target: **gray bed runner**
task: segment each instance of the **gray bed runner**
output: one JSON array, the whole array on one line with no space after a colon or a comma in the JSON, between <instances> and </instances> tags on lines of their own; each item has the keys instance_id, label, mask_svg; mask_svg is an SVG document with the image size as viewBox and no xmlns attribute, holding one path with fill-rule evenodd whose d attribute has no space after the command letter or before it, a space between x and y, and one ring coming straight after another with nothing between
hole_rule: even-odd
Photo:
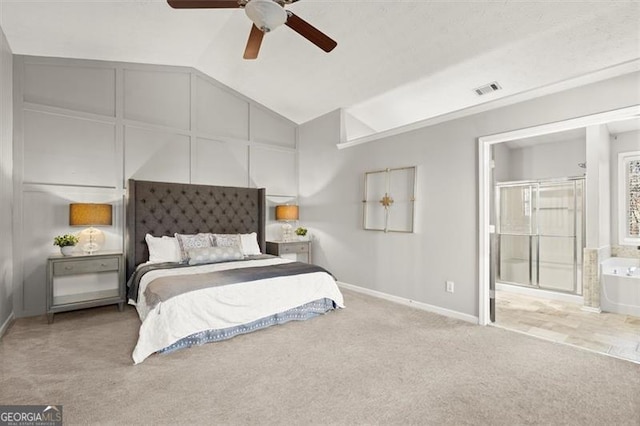
<instances>
[{"instance_id":1,"label":"gray bed runner","mask_svg":"<svg viewBox=\"0 0 640 426\"><path fill-rule=\"evenodd\" d=\"M148 272L163 269L172 269L189 267L193 267L187 263L167 262L161 263L149 263L138 266L127 282L127 294L128 298L137 302L138 298L138 289L141 278ZM247 260L274 258L276 256L270 255L263 254L248 256L242 260L232 260L228 262L241 262Z\"/></svg>"},{"instance_id":2,"label":"gray bed runner","mask_svg":"<svg viewBox=\"0 0 640 426\"><path fill-rule=\"evenodd\" d=\"M182 275L178 277L161 277L154 280L147 286L144 293L147 305L152 309L160 302L164 302L178 295L206 288L285 276L299 275L320 272L329 273L325 269L316 265L296 262L282 264L235 269L198 274Z\"/></svg>"}]
</instances>

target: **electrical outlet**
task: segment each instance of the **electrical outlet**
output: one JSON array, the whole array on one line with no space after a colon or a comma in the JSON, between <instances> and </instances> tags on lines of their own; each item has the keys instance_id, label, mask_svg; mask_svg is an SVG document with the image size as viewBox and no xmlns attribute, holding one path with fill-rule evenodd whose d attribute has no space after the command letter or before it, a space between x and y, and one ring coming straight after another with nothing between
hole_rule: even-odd
<instances>
[{"instance_id":1,"label":"electrical outlet","mask_svg":"<svg viewBox=\"0 0 640 426\"><path fill-rule=\"evenodd\" d=\"M454 293L454 282L452 281L446 281L446 290L447 292Z\"/></svg>"}]
</instances>

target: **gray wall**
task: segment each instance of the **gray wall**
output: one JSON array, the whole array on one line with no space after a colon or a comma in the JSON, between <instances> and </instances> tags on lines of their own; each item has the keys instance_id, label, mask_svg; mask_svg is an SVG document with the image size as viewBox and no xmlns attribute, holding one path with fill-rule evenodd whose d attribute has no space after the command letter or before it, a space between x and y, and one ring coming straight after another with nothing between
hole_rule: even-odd
<instances>
[{"instance_id":1,"label":"gray wall","mask_svg":"<svg viewBox=\"0 0 640 426\"><path fill-rule=\"evenodd\" d=\"M478 317L478 137L640 104L640 72L617 78L468 117L455 120L342 150L336 148L340 133L340 114L336 111L304 124L299 128L300 182L301 207L305 211L306 223L317 240L314 260L331 269L339 281ZM417 165L416 233L410 234L382 233L362 230L363 172L384 168ZM445 293L445 280L455 281L455 293Z\"/></svg>"},{"instance_id":2,"label":"gray wall","mask_svg":"<svg viewBox=\"0 0 640 426\"><path fill-rule=\"evenodd\" d=\"M2 243L0 247L0 337L13 311L13 262L12 247L13 241L12 218L13 195L12 136L13 130L12 91L12 71L13 61L11 51L4 34L0 27L0 232Z\"/></svg>"},{"instance_id":3,"label":"gray wall","mask_svg":"<svg viewBox=\"0 0 640 426\"><path fill-rule=\"evenodd\" d=\"M585 139L570 140L539 144L523 148L511 149L509 166L509 180L531 180L566 177L583 176L586 171L577 164L586 161L586 146Z\"/></svg>"},{"instance_id":4,"label":"gray wall","mask_svg":"<svg viewBox=\"0 0 640 426\"><path fill-rule=\"evenodd\" d=\"M513 149L508 147L506 142L492 145L492 156L495 166L493 176L495 183L506 182L514 180L511 176L511 169L510 165L511 161L511 153Z\"/></svg>"},{"instance_id":5,"label":"gray wall","mask_svg":"<svg viewBox=\"0 0 640 426\"><path fill-rule=\"evenodd\" d=\"M619 183L618 174L618 154L626 152L640 151L640 131L630 131L611 135L610 153L611 163L610 161L611 203L611 245L617 245L619 240L619 224L620 216L618 193L618 187Z\"/></svg>"},{"instance_id":6,"label":"gray wall","mask_svg":"<svg viewBox=\"0 0 640 426\"><path fill-rule=\"evenodd\" d=\"M270 205L295 199L297 195L297 125L195 70L188 68L52 58L14 56L15 128L14 142L15 160L15 218L14 235L16 243L15 300L14 308L17 316L38 315L45 311L45 270L47 257L58 250L51 244L55 235L80 230L68 227L68 203L73 202L108 202L114 204L114 226L103 228L107 238L104 250L123 250L124 202L127 178L149 180L266 188ZM277 224L271 224L266 237L278 230Z\"/></svg>"},{"instance_id":7,"label":"gray wall","mask_svg":"<svg viewBox=\"0 0 640 426\"><path fill-rule=\"evenodd\" d=\"M581 176L585 175L585 169L579 168L578 163L586 162L586 139L579 139L556 141L548 143L540 143L535 145L523 147L509 147L507 142L493 145L495 166L494 173L496 182L504 182Z\"/></svg>"}]
</instances>

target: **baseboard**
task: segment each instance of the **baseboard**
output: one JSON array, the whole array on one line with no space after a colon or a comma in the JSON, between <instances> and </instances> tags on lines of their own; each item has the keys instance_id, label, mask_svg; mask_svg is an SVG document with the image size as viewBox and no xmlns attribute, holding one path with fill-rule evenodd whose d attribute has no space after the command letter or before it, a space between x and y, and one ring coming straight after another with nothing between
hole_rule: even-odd
<instances>
[{"instance_id":1,"label":"baseboard","mask_svg":"<svg viewBox=\"0 0 640 426\"><path fill-rule=\"evenodd\" d=\"M0 338L1 340L5 333L6 332L13 321L15 317L13 312L12 311L6 320L0 327Z\"/></svg>"},{"instance_id":2,"label":"baseboard","mask_svg":"<svg viewBox=\"0 0 640 426\"><path fill-rule=\"evenodd\" d=\"M436 306L389 294L342 282L338 282L339 287L365 294L378 298L430 312L476 324L478 324L478 317Z\"/></svg>"}]
</instances>

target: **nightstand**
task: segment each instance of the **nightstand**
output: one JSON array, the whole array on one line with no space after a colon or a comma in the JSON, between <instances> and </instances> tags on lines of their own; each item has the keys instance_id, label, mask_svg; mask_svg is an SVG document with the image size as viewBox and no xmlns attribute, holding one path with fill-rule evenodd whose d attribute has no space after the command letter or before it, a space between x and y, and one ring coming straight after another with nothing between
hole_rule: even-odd
<instances>
[{"instance_id":1,"label":"nightstand","mask_svg":"<svg viewBox=\"0 0 640 426\"><path fill-rule=\"evenodd\" d=\"M124 258L122 253L97 253L99 254L87 255L64 256L58 255L49 257L47 261L47 293L46 297L48 322L53 322L55 313L106 305L117 304L120 311L124 309L125 297L125 277Z\"/></svg>"},{"instance_id":2,"label":"nightstand","mask_svg":"<svg viewBox=\"0 0 640 426\"><path fill-rule=\"evenodd\" d=\"M311 241L293 241L289 242L279 241L266 241L266 253L272 255L281 256L284 254L306 254L307 259L307 263L312 263L311 248Z\"/></svg>"}]
</instances>

